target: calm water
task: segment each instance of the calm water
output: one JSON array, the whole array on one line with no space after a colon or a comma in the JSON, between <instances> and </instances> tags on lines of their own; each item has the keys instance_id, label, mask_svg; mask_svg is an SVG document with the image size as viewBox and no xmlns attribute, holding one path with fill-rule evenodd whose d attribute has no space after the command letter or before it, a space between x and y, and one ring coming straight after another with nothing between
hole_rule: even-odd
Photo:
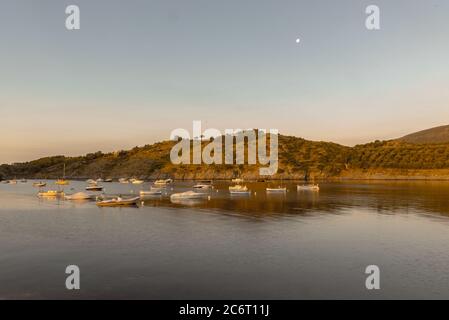
<instances>
[{"instance_id":1,"label":"calm water","mask_svg":"<svg viewBox=\"0 0 449 320\"><path fill-rule=\"evenodd\" d=\"M137 208L97 208L94 202L74 202L38 199L31 180L25 184L10 185L0 184L0 298L7 299L25 298L30 299L55 298L227 299L392 298L449 298L449 182L330 183L322 184L320 192L296 192L296 184L287 184L289 189L286 195L265 195L263 183L247 185L257 193L250 196L230 197L227 190L228 184L222 183L210 192L210 198L203 201L173 204L167 195L153 198ZM65 290L65 267L72 263L81 268L81 291ZM377 264L381 270L381 289L376 291L365 290L365 266ZM107 194L136 194L141 188L148 189L148 184L139 186L104 183ZM81 181L64 188L67 193L83 190L86 184ZM187 190L193 183L176 183L168 193Z\"/></svg>"}]
</instances>

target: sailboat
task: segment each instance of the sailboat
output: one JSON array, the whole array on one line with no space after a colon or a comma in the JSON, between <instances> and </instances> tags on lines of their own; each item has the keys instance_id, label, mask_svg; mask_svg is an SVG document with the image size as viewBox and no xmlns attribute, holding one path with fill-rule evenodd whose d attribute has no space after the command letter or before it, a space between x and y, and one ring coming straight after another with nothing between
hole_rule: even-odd
<instances>
[{"instance_id":1,"label":"sailboat","mask_svg":"<svg viewBox=\"0 0 449 320\"><path fill-rule=\"evenodd\" d=\"M69 185L69 181L65 179L65 170L66 166L64 162L63 173L63 177L62 179L58 179L55 183L57 185Z\"/></svg>"}]
</instances>

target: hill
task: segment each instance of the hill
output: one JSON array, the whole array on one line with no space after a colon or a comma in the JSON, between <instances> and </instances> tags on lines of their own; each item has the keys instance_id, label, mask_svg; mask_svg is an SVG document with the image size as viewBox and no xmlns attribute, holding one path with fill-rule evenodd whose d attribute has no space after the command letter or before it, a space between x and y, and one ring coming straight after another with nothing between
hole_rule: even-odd
<instances>
[{"instance_id":1,"label":"hill","mask_svg":"<svg viewBox=\"0 0 449 320\"><path fill-rule=\"evenodd\" d=\"M449 143L449 125L445 125L424 130L414 133L410 134L398 139L400 141L417 144L440 143Z\"/></svg>"},{"instance_id":2,"label":"hill","mask_svg":"<svg viewBox=\"0 0 449 320\"><path fill-rule=\"evenodd\" d=\"M83 179L101 177L105 178L136 177L146 179L151 179L171 177L177 179L229 179L240 176L249 179L259 179L259 165L215 165L173 165L170 160L170 151L175 142L171 141L166 141L140 147L136 147L131 150L104 154L101 151L78 157L68 157L60 156L48 157L28 162L0 166L0 174L4 179L17 177L38 178L59 178L62 174L64 163L66 164L66 178ZM279 169L277 174L271 178L280 179L302 179L306 177L324 178L336 175L342 170L350 148L333 143L309 141L300 138L280 135L279 140ZM204 146L209 142L203 142Z\"/></svg>"},{"instance_id":3,"label":"hill","mask_svg":"<svg viewBox=\"0 0 449 320\"><path fill-rule=\"evenodd\" d=\"M401 140L379 141L350 147L328 142L310 141L296 137L279 135L279 168L276 175L268 177L259 176L259 165L216 164L208 165L173 165L170 160L170 151L175 142L167 141L106 154L98 152L76 157L54 156L23 163L0 166L0 179L22 178L53 179L61 177L64 164L66 165L66 177L73 179L134 177L144 179L172 178L179 179L230 179L237 176L252 180L261 179L445 179L449 180L449 143L411 143ZM204 147L210 142L203 142Z\"/></svg>"}]
</instances>

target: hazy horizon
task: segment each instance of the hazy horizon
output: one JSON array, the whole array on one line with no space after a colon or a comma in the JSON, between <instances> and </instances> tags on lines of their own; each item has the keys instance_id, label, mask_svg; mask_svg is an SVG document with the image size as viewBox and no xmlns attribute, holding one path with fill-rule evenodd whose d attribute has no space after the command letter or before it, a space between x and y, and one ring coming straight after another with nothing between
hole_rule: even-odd
<instances>
[{"instance_id":1,"label":"hazy horizon","mask_svg":"<svg viewBox=\"0 0 449 320\"><path fill-rule=\"evenodd\" d=\"M82 155L90 152L126 149L168 139L171 131L179 127L192 130L192 120L202 120L204 128L277 128L282 134L348 145L398 138L410 133L447 124L449 117L448 20L449 2L441 0L425 1L347 0L339 1L231 1L223 2L197 1L89 1L24 0L4 2L0 14L0 36L4 44L0 56L1 69L0 86L1 90L0 163L22 162L53 155ZM71 31L65 29L65 7L72 4L79 5L81 12L81 30ZM365 28L365 9L370 3L380 7L381 30L370 31Z\"/></svg>"}]
</instances>

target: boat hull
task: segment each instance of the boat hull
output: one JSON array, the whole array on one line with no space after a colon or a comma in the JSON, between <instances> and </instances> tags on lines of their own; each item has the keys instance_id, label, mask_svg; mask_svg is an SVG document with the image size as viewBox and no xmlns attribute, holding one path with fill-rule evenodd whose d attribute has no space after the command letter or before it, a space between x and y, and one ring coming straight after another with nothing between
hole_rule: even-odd
<instances>
[{"instance_id":1,"label":"boat hull","mask_svg":"<svg viewBox=\"0 0 449 320\"><path fill-rule=\"evenodd\" d=\"M120 200L110 200L100 201L96 203L97 206L102 207L120 207L133 206L137 206L138 203L140 199L141 198L137 197L136 198Z\"/></svg>"}]
</instances>

